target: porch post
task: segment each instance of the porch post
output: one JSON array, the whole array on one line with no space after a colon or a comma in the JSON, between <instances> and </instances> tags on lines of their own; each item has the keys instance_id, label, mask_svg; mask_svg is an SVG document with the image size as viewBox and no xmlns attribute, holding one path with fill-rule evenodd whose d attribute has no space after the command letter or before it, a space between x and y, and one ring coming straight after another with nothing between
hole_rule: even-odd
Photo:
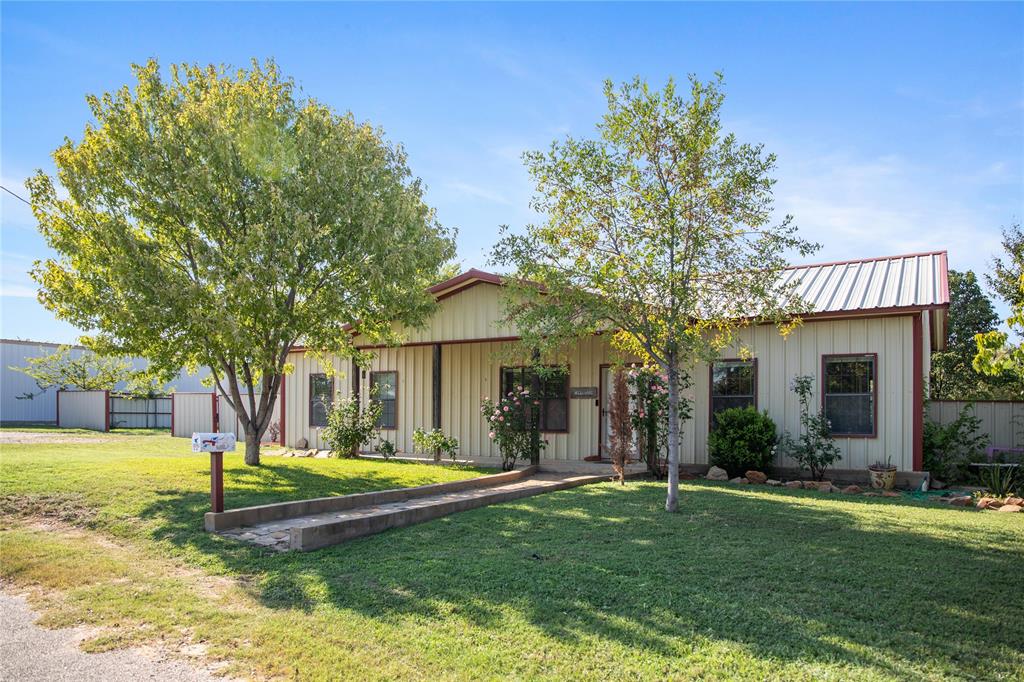
<instances>
[{"instance_id":1,"label":"porch post","mask_svg":"<svg viewBox=\"0 0 1024 682\"><path fill-rule=\"evenodd\" d=\"M441 375L442 347L439 343L433 345L432 382L432 427L436 429L441 429L442 413L442 396Z\"/></svg>"}]
</instances>

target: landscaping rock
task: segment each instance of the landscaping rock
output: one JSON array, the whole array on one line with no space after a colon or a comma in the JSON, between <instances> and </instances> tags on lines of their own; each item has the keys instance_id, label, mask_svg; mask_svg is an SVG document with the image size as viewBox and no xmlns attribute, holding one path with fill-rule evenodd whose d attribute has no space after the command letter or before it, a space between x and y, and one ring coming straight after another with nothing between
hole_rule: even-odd
<instances>
[{"instance_id":1,"label":"landscaping rock","mask_svg":"<svg viewBox=\"0 0 1024 682\"><path fill-rule=\"evenodd\" d=\"M997 508L996 512L1011 513L1021 512L1023 506L1012 504L1006 504Z\"/></svg>"},{"instance_id":2,"label":"landscaping rock","mask_svg":"<svg viewBox=\"0 0 1024 682\"><path fill-rule=\"evenodd\" d=\"M723 469L713 465L708 471L706 477L708 480L721 481L725 481L729 480L728 473Z\"/></svg>"},{"instance_id":3,"label":"landscaping rock","mask_svg":"<svg viewBox=\"0 0 1024 682\"><path fill-rule=\"evenodd\" d=\"M782 485L782 482L778 480L772 479L766 479L765 484L769 486L778 487Z\"/></svg>"},{"instance_id":4,"label":"landscaping rock","mask_svg":"<svg viewBox=\"0 0 1024 682\"><path fill-rule=\"evenodd\" d=\"M998 502L994 498L986 497L980 497L975 504L976 508L981 509L985 509Z\"/></svg>"},{"instance_id":5,"label":"landscaping rock","mask_svg":"<svg viewBox=\"0 0 1024 682\"><path fill-rule=\"evenodd\" d=\"M802 481L790 481L783 484L785 488L794 489L799 489L803 487Z\"/></svg>"},{"instance_id":6,"label":"landscaping rock","mask_svg":"<svg viewBox=\"0 0 1024 682\"><path fill-rule=\"evenodd\" d=\"M816 490L818 488L819 482L815 481L802 481L802 485L804 489L812 490Z\"/></svg>"},{"instance_id":7,"label":"landscaping rock","mask_svg":"<svg viewBox=\"0 0 1024 682\"><path fill-rule=\"evenodd\" d=\"M308 440L304 437L302 437L296 442L295 447L300 450L304 450L308 448Z\"/></svg>"},{"instance_id":8,"label":"landscaping rock","mask_svg":"<svg viewBox=\"0 0 1024 682\"><path fill-rule=\"evenodd\" d=\"M947 487L946 483L938 479L930 479L929 484L929 488L935 490L941 490Z\"/></svg>"},{"instance_id":9,"label":"landscaping rock","mask_svg":"<svg viewBox=\"0 0 1024 682\"><path fill-rule=\"evenodd\" d=\"M767 475L761 472L752 470L746 472L745 476L748 481L753 484L764 484L767 480Z\"/></svg>"},{"instance_id":10,"label":"landscaping rock","mask_svg":"<svg viewBox=\"0 0 1024 682\"><path fill-rule=\"evenodd\" d=\"M865 497L880 497L881 495L880 493L874 492L867 492L863 493L864 498Z\"/></svg>"},{"instance_id":11,"label":"landscaping rock","mask_svg":"<svg viewBox=\"0 0 1024 682\"><path fill-rule=\"evenodd\" d=\"M885 491L880 494L884 497L895 498L901 497L901 493L896 491Z\"/></svg>"},{"instance_id":12,"label":"landscaping rock","mask_svg":"<svg viewBox=\"0 0 1024 682\"><path fill-rule=\"evenodd\" d=\"M847 494L859 494L862 492L862 488L857 485L849 485L842 489L841 492Z\"/></svg>"},{"instance_id":13,"label":"landscaping rock","mask_svg":"<svg viewBox=\"0 0 1024 682\"><path fill-rule=\"evenodd\" d=\"M819 492L824 492L828 493L833 492L834 488L831 482L820 482L817 488Z\"/></svg>"},{"instance_id":14,"label":"landscaping rock","mask_svg":"<svg viewBox=\"0 0 1024 682\"><path fill-rule=\"evenodd\" d=\"M954 496L946 499L951 505L956 506L960 506L965 507L971 505L973 499L969 496Z\"/></svg>"},{"instance_id":15,"label":"landscaping rock","mask_svg":"<svg viewBox=\"0 0 1024 682\"><path fill-rule=\"evenodd\" d=\"M1024 498L1016 497L1007 497L1004 502L1005 505L1013 505L1020 506L1024 507Z\"/></svg>"},{"instance_id":16,"label":"landscaping rock","mask_svg":"<svg viewBox=\"0 0 1024 682\"><path fill-rule=\"evenodd\" d=\"M729 482L735 484L748 484L749 482L747 478L740 477L736 477L732 479L731 478Z\"/></svg>"}]
</instances>

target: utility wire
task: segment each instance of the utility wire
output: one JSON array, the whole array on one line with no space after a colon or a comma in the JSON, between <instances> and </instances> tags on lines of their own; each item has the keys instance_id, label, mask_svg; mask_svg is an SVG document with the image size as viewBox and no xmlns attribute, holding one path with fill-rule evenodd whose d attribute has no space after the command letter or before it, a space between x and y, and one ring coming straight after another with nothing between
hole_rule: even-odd
<instances>
[{"instance_id":1,"label":"utility wire","mask_svg":"<svg viewBox=\"0 0 1024 682\"><path fill-rule=\"evenodd\" d=\"M0 184L0 189L2 189L9 194L27 205L31 206L30 202L11 190L4 186Z\"/></svg>"}]
</instances>

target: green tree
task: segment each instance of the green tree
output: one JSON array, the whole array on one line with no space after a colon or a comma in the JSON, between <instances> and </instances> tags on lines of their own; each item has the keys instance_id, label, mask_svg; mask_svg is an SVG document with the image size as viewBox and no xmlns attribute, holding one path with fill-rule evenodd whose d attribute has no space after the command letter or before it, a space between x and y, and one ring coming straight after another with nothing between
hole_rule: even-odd
<instances>
[{"instance_id":1,"label":"green tree","mask_svg":"<svg viewBox=\"0 0 1024 682\"><path fill-rule=\"evenodd\" d=\"M973 367L973 361L977 351L975 336L992 331L999 325L999 318L988 297L983 293L973 272L949 271L950 304L948 315L948 337L946 350L933 352L930 382L930 393L932 398L950 400L979 400L1003 397L1007 390L1005 377L994 377L977 372Z\"/></svg>"},{"instance_id":2,"label":"green tree","mask_svg":"<svg viewBox=\"0 0 1024 682\"><path fill-rule=\"evenodd\" d=\"M1020 278L1024 273L1024 230L1019 222L1003 230L1002 246L1006 254L1005 260L998 256L993 259L992 272L986 275L987 282L994 293L1011 307L1024 302L1024 294L1022 294L1018 284Z\"/></svg>"},{"instance_id":3,"label":"green tree","mask_svg":"<svg viewBox=\"0 0 1024 682\"><path fill-rule=\"evenodd\" d=\"M33 377L41 393L27 393L17 397L21 399L33 399L38 395L52 388L63 390L74 388L80 390L112 390L119 384L126 384L125 392L141 395L153 393L159 388L148 371L134 369L129 361L120 357L106 357L87 351L75 356L70 346L60 346L53 354L27 359L27 365L10 367Z\"/></svg>"},{"instance_id":4,"label":"green tree","mask_svg":"<svg viewBox=\"0 0 1024 682\"><path fill-rule=\"evenodd\" d=\"M996 330L976 336L977 354L974 360L974 367L977 371L992 375L1009 374L1015 378L1017 387L1024 386L1024 342L1012 343L1008 333ZM1007 326L1020 339L1024 334L1024 273L1017 280L1017 302L1012 305L1010 317L1006 321ZM1018 390L1018 397L1024 397L1024 391Z\"/></svg>"},{"instance_id":5,"label":"green tree","mask_svg":"<svg viewBox=\"0 0 1024 682\"><path fill-rule=\"evenodd\" d=\"M516 271L507 290L507 314L518 326L525 346L549 355L584 335L608 333L615 348L665 372L668 391L668 512L677 510L681 421L690 413L682 394L694 363L713 360L723 348L735 343L738 329L757 320L774 320L786 332L793 324L789 314L803 309L792 289L779 283L787 252L807 254L817 247L799 238L789 216L778 224L772 223L775 157L758 145L742 144L721 129L720 114L724 99L721 76L706 84L691 76L688 98L679 96L671 80L662 91L653 91L639 77L617 89L608 81L605 88L608 110L598 127L599 139L556 141L548 152L530 152L523 157L536 185L533 207L548 218L544 224L527 226L525 234L503 233L492 259Z\"/></svg>"},{"instance_id":6,"label":"green tree","mask_svg":"<svg viewBox=\"0 0 1024 682\"><path fill-rule=\"evenodd\" d=\"M373 339L393 338L391 322L420 324L435 304L424 288L453 253L453 241L423 201L421 182L411 176L403 149L388 142L380 131L301 95L272 62L233 72L222 66L174 65L167 79L154 61L133 68L136 84L87 100L94 118L78 143L68 140L53 153L59 184L40 171L27 182L40 230L57 255L33 268L42 303L61 317L92 333L82 341L98 351L147 357L160 372L208 365L217 389L237 412L245 432L247 464L259 464L259 441L270 422L290 350L300 341L313 353L353 354L350 322Z\"/></svg>"}]
</instances>

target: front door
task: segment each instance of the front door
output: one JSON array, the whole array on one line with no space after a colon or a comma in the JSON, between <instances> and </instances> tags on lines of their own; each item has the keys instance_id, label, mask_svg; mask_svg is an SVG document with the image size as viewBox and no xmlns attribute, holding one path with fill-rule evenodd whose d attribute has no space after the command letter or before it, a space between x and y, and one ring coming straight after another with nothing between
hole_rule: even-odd
<instances>
[{"instance_id":1,"label":"front door","mask_svg":"<svg viewBox=\"0 0 1024 682\"><path fill-rule=\"evenodd\" d=\"M610 459L611 429L609 415L609 410L611 403L612 381L612 368L608 366L601 366L600 389L600 435L599 439L600 445L600 454L602 459ZM638 460L638 451L637 434L633 433L633 445L629 459ZM630 412L636 409L635 396L631 389L630 402Z\"/></svg>"}]
</instances>

